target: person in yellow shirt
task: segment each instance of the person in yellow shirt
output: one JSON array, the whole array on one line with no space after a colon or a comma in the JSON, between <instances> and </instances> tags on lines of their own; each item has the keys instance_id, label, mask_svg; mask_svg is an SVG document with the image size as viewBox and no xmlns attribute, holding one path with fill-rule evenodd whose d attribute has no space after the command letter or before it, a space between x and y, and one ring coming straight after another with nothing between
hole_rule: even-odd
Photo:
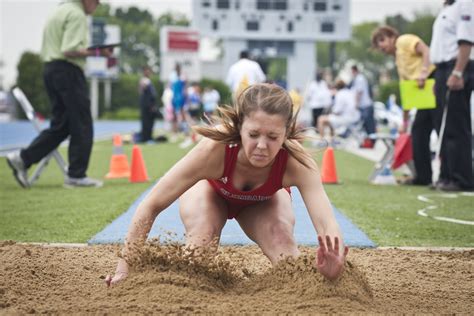
<instances>
[{"instance_id":1,"label":"person in yellow shirt","mask_svg":"<svg viewBox=\"0 0 474 316\"><path fill-rule=\"evenodd\" d=\"M381 26L374 30L371 37L372 47L385 54L394 56L400 81L401 80L416 80L420 88L424 87L427 78L431 76L435 68L430 62L429 57L429 47L418 36L411 34L406 34L400 35L396 29L389 26ZM417 110L411 131L413 151L413 158L416 174L413 178L406 180L403 184L420 185L430 185L432 181L431 154L430 147L430 136L433 129L439 132L442 113L438 108L433 109ZM402 132L406 132L408 116L405 112L405 123Z\"/></svg>"},{"instance_id":2,"label":"person in yellow shirt","mask_svg":"<svg viewBox=\"0 0 474 316\"><path fill-rule=\"evenodd\" d=\"M296 89L292 89L289 91L289 95L293 103L293 113L297 113L300 109L303 102L303 98L300 93L299 89L295 88Z\"/></svg>"}]
</instances>

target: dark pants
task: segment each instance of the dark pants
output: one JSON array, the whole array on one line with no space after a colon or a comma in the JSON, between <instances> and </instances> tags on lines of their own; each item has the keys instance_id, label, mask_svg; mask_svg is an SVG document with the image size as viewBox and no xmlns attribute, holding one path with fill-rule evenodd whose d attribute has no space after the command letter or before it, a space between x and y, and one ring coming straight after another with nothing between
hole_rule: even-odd
<instances>
[{"instance_id":1,"label":"dark pants","mask_svg":"<svg viewBox=\"0 0 474 316\"><path fill-rule=\"evenodd\" d=\"M146 142L147 141L152 140L152 135L154 123L156 117L156 113L154 112L150 106L141 106L141 129L142 127L141 133L141 137L140 141L142 142Z\"/></svg>"},{"instance_id":2,"label":"dark pants","mask_svg":"<svg viewBox=\"0 0 474 316\"><path fill-rule=\"evenodd\" d=\"M411 133L412 139L413 159L416 172L416 177L413 182L417 184L427 185L432 182L432 176L430 140L431 133L434 128L438 134L439 132L442 113L441 107L436 107L438 108L427 110L418 110L416 114Z\"/></svg>"},{"instance_id":3,"label":"dark pants","mask_svg":"<svg viewBox=\"0 0 474 316\"><path fill-rule=\"evenodd\" d=\"M32 142L29 147L21 151L21 156L27 168L39 161L60 145L70 135L68 156L69 162L69 168L68 173L70 177L79 178L85 177L93 144L93 126L87 84L82 69L68 62L62 61L54 61L45 64L43 77L45 86L52 106L52 115L50 125L48 129L42 131Z\"/></svg>"},{"instance_id":4,"label":"dark pants","mask_svg":"<svg viewBox=\"0 0 474 316\"><path fill-rule=\"evenodd\" d=\"M313 126L317 127L318 120L319 116L321 116L324 110L324 108L313 108L312 110Z\"/></svg>"},{"instance_id":5,"label":"dark pants","mask_svg":"<svg viewBox=\"0 0 474 316\"><path fill-rule=\"evenodd\" d=\"M448 90L446 83L454 67L455 61L448 62L436 65L435 78L436 82L435 86L436 102L443 108L448 105L446 122L441 150L441 163L440 180L453 182L465 189L470 189L474 187L472 164L472 154L470 104L470 98L474 84L474 63L471 61L466 67L464 74L464 89L456 91L450 91L449 95L448 104L446 104L446 94Z\"/></svg>"},{"instance_id":6,"label":"dark pants","mask_svg":"<svg viewBox=\"0 0 474 316\"><path fill-rule=\"evenodd\" d=\"M374 108L372 104L371 106L360 108L361 118L363 125L364 129L368 135L375 133L376 129L375 124L374 112Z\"/></svg>"}]
</instances>

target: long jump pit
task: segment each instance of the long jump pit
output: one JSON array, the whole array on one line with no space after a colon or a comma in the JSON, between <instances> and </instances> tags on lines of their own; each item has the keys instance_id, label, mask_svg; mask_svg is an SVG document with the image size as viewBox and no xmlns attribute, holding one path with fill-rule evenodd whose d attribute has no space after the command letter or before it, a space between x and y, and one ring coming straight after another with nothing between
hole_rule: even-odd
<instances>
[{"instance_id":1,"label":"long jump pit","mask_svg":"<svg viewBox=\"0 0 474 316\"><path fill-rule=\"evenodd\" d=\"M472 314L474 310L474 249L421 249L371 248L363 249L351 248L344 273L339 280L332 282L325 280L313 267L316 247L300 247L302 254L297 260L286 260L273 268L257 246L223 246L215 253L189 256L179 244L163 244L153 243L146 246L130 261L133 267L128 279L109 289L104 281L106 275L114 271L119 251L119 246L54 245L22 244L4 240L0 244L0 314L117 314L131 313L136 314L285 314L358 313L407 314L422 313L445 314Z\"/></svg>"}]
</instances>

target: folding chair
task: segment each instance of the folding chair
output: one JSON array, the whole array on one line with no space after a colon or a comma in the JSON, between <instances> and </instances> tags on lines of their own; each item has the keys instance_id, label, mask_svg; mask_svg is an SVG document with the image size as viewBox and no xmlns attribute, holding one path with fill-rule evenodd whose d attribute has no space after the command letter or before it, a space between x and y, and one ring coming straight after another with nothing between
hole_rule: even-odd
<instances>
[{"instance_id":1,"label":"folding chair","mask_svg":"<svg viewBox=\"0 0 474 316\"><path fill-rule=\"evenodd\" d=\"M65 177L67 176L68 167L66 163L58 151L55 149L40 161L32 175L28 179L28 183L31 187L35 181L39 178L44 169L48 164L51 158L55 159L60 169ZM39 133L42 130L39 121L35 115L35 112L31 104L21 89L16 86L13 90L13 94L18 101L25 113L28 119Z\"/></svg>"},{"instance_id":2,"label":"folding chair","mask_svg":"<svg viewBox=\"0 0 474 316\"><path fill-rule=\"evenodd\" d=\"M384 174L386 170L391 170L391 165L393 160L395 149L395 142L398 136L397 135L380 133L369 134L369 138L375 141L380 140L382 141L386 148L383 157L375 164L374 169L369 178L369 182L373 183L377 176Z\"/></svg>"}]
</instances>

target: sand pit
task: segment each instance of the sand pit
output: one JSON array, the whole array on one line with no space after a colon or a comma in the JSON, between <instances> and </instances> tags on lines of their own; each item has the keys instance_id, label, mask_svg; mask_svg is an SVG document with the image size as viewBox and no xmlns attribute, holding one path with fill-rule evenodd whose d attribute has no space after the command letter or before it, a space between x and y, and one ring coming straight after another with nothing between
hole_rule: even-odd
<instances>
[{"instance_id":1,"label":"sand pit","mask_svg":"<svg viewBox=\"0 0 474 316\"><path fill-rule=\"evenodd\" d=\"M470 314L474 309L474 251L447 252L367 249L351 249L345 273L337 283L326 282L312 267L314 248L301 248L303 254L299 260L285 263L273 269L259 249L253 246L222 247L214 260L196 260L192 262L177 254L181 248L174 246L163 247L155 246L149 247L135 262L135 272L123 283L109 290L104 283L105 275L115 269L117 246L92 246L76 248L49 247L0 242L0 314L33 313L63 314L70 313L194 313L230 314L243 313L294 313L298 314L331 313L449 313Z\"/></svg>"}]
</instances>

